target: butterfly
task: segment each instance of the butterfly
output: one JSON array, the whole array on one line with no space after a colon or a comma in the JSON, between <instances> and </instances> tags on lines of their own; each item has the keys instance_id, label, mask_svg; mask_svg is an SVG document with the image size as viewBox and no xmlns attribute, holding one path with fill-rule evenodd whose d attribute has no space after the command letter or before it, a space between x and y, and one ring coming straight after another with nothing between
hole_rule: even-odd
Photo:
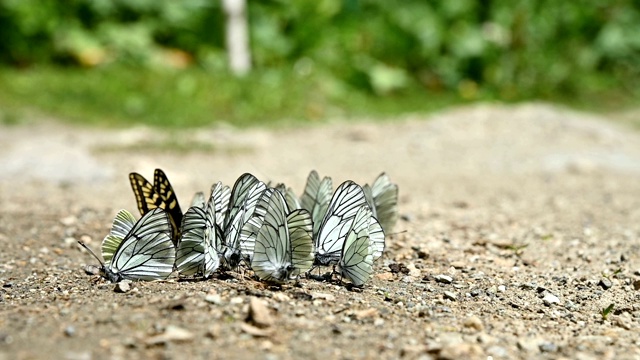
<instances>
[{"instance_id":1,"label":"butterfly","mask_svg":"<svg viewBox=\"0 0 640 360\"><path fill-rule=\"evenodd\" d=\"M282 193L285 198L287 205L290 210L300 209L302 206L300 200L291 188L282 183L278 183L274 188Z\"/></svg>"},{"instance_id":2,"label":"butterfly","mask_svg":"<svg viewBox=\"0 0 640 360\"><path fill-rule=\"evenodd\" d=\"M390 181L390 178L383 172L377 177L372 186L366 185L362 187L373 212L373 216L377 218L385 232L390 233L397 222L398 214L397 208L398 198L398 186Z\"/></svg>"},{"instance_id":3,"label":"butterfly","mask_svg":"<svg viewBox=\"0 0 640 360\"><path fill-rule=\"evenodd\" d=\"M104 264L83 242L79 241L80 245L89 251L101 264L101 275L111 282L115 283L124 279L135 280L153 280L166 278L172 273L175 260L175 250L171 237L171 226L168 214L162 208L156 208L143 215L122 238L119 237L129 225L133 216L125 210L120 211L116 217L111 232L103 242L102 250L105 257ZM111 251L116 243L115 250Z\"/></svg>"},{"instance_id":4,"label":"butterfly","mask_svg":"<svg viewBox=\"0 0 640 360\"><path fill-rule=\"evenodd\" d=\"M327 212L332 194L332 180L328 177L324 177L321 181L318 173L313 169L308 176L304 191L300 199L301 208L306 210L311 214L313 221L313 234L316 236L323 218Z\"/></svg>"},{"instance_id":5,"label":"butterfly","mask_svg":"<svg viewBox=\"0 0 640 360\"><path fill-rule=\"evenodd\" d=\"M179 273L185 276L196 275L200 275L206 278L212 275L219 266L220 262L219 254L222 250L222 232L216 221L217 219L217 210L221 206L216 202L221 200L220 195L221 183L217 183L212 188L211 194L208 202L202 207L197 204L188 209L183 218L181 238L176 251L176 267Z\"/></svg>"},{"instance_id":6,"label":"butterfly","mask_svg":"<svg viewBox=\"0 0 640 360\"><path fill-rule=\"evenodd\" d=\"M204 208L206 201L204 193L200 191L199 191L194 194L194 195L191 202L190 207L194 207L195 206L199 207Z\"/></svg>"},{"instance_id":7,"label":"butterfly","mask_svg":"<svg viewBox=\"0 0 640 360\"><path fill-rule=\"evenodd\" d=\"M260 279L277 283L281 283L310 269L313 261L312 221L310 215L306 210L300 209L289 211L285 198L280 191L271 188L265 190L261 196L255 208L260 209L265 209L265 214L258 231L254 246L254 252L250 262L252 270Z\"/></svg>"},{"instance_id":8,"label":"butterfly","mask_svg":"<svg viewBox=\"0 0 640 360\"><path fill-rule=\"evenodd\" d=\"M154 174L154 183L152 184L139 174L134 172L129 174L129 180L137 202L137 206L141 214L144 215L151 210L157 208L162 208L166 210L170 218L172 233L172 238L174 245L178 242L180 235L180 227L183 215L174 191L164 172L160 169L155 169Z\"/></svg>"},{"instance_id":9,"label":"butterfly","mask_svg":"<svg viewBox=\"0 0 640 360\"><path fill-rule=\"evenodd\" d=\"M242 259L242 254L249 254L253 252L253 238L248 238L244 239L241 235L243 228L252 216L256 208L256 205L262 193L266 188L265 183L259 180L249 173L246 173L238 178L231 192L229 204L225 217L224 235L223 235L225 248L223 261L228 269L236 268Z\"/></svg>"},{"instance_id":10,"label":"butterfly","mask_svg":"<svg viewBox=\"0 0 640 360\"><path fill-rule=\"evenodd\" d=\"M375 219L372 215L371 208L367 205L359 207L352 222L342 246L340 259L337 268L341 276L348 279L356 286L360 286L367 282L373 272L373 264L374 258L373 253L374 249L370 237L371 219Z\"/></svg>"},{"instance_id":11,"label":"butterfly","mask_svg":"<svg viewBox=\"0 0 640 360\"><path fill-rule=\"evenodd\" d=\"M318 233L314 237L315 249L316 249L314 265L326 266L337 263L340 260L343 244L354 220L356 214L361 206L369 206L365 199L365 195L361 187L352 181L346 181L338 187L333 195L329 204L325 215L322 219L318 229Z\"/></svg>"}]
</instances>

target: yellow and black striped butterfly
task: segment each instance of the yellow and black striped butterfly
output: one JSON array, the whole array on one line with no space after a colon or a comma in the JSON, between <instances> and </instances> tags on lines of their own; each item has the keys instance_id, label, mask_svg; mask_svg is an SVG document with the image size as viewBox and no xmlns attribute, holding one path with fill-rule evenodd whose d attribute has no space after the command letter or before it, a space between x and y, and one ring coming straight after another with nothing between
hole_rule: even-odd
<instances>
[{"instance_id":1,"label":"yellow and black striped butterfly","mask_svg":"<svg viewBox=\"0 0 640 360\"><path fill-rule=\"evenodd\" d=\"M180 227L182 223L183 214L174 191L164 172L160 169L155 169L154 176L154 183L152 184L141 175L137 173L133 172L129 174L129 179L137 202L137 206L142 216L156 208L163 208L168 214L170 219L172 230L172 239L175 246L180 238Z\"/></svg>"}]
</instances>

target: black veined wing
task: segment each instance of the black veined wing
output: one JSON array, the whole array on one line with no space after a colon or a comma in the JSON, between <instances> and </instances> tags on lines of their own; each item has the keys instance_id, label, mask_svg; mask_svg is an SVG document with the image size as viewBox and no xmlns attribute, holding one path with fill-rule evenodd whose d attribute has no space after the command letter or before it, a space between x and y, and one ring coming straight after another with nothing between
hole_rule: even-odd
<instances>
[{"instance_id":1,"label":"black veined wing","mask_svg":"<svg viewBox=\"0 0 640 360\"><path fill-rule=\"evenodd\" d=\"M373 272L373 257L369 231L372 214L368 205L359 207L343 244L341 256L338 266L338 270L341 275L350 280L355 286L360 286L367 282Z\"/></svg>"},{"instance_id":2,"label":"black veined wing","mask_svg":"<svg viewBox=\"0 0 640 360\"><path fill-rule=\"evenodd\" d=\"M369 225L369 234L370 242L372 249L373 262L382 256L383 252L385 248L385 234L382 227L378 221L374 216L371 215Z\"/></svg>"},{"instance_id":3,"label":"black veined wing","mask_svg":"<svg viewBox=\"0 0 640 360\"><path fill-rule=\"evenodd\" d=\"M164 172L160 169L155 169L154 174L154 184L149 183L144 177L139 174L134 172L129 174L130 183L137 201L137 206L142 216L151 210L158 208L162 208L168 213L172 227L172 238L175 245L179 239L180 230L179 227L181 224L183 215L174 191Z\"/></svg>"},{"instance_id":4,"label":"black veined wing","mask_svg":"<svg viewBox=\"0 0 640 360\"><path fill-rule=\"evenodd\" d=\"M306 210L311 214L313 221L313 233L315 237L318 233L320 225L327 211L332 195L332 180L328 177L324 177L321 181L318 173L313 169L308 176L304 191L300 199L301 208Z\"/></svg>"},{"instance_id":5,"label":"black veined wing","mask_svg":"<svg viewBox=\"0 0 640 360\"><path fill-rule=\"evenodd\" d=\"M114 219L111 231L103 240L101 246L101 250L104 261L108 263L110 261L118 247L122 241L135 225L136 221L135 217L128 211L123 209L119 211Z\"/></svg>"},{"instance_id":6,"label":"black veined wing","mask_svg":"<svg viewBox=\"0 0 640 360\"><path fill-rule=\"evenodd\" d=\"M250 216L243 225L240 234L240 247L243 258L250 265L254 252L254 248L257 235L262 225L268 210L269 200L274 193L279 191L274 188L266 188L261 192ZM256 187L256 191L260 189Z\"/></svg>"},{"instance_id":7,"label":"black veined wing","mask_svg":"<svg viewBox=\"0 0 640 360\"><path fill-rule=\"evenodd\" d=\"M291 188L282 183L278 183L277 185L273 187L275 189L281 192L285 198L289 210L294 210L302 208L300 200Z\"/></svg>"},{"instance_id":8,"label":"black veined wing","mask_svg":"<svg viewBox=\"0 0 640 360\"><path fill-rule=\"evenodd\" d=\"M237 180L231 193L230 204L227 212L226 225L224 232L224 246L225 244L224 256L225 266L230 269L235 268L242 259L241 238L241 231L254 212L258 201L261 195L266 188L265 184L257 179L252 174L244 174ZM252 247L248 242L245 246Z\"/></svg>"},{"instance_id":9,"label":"black veined wing","mask_svg":"<svg viewBox=\"0 0 640 360\"><path fill-rule=\"evenodd\" d=\"M351 181L345 181L336 190L332 198L326 213L314 238L316 252L314 264L325 266L336 263L339 260L345 238L360 207L367 204L363 190L360 186Z\"/></svg>"},{"instance_id":10,"label":"black veined wing","mask_svg":"<svg viewBox=\"0 0 640 360\"><path fill-rule=\"evenodd\" d=\"M165 279L172 273L175 260L175 249L171 237L171 224L167 213L162 208L156 208L148 212L139 219L120 243L109 262L104 263L92 252L93 256L101 262L103 276L112 282L118 282L124 279L137 280L150 280ZM81 245L90 251L88 247L80 242Z\"/></svg>"},{"instance_id":11,"label":"black veined wing","mask_svg":"<svg viewBox=\"0 0 640 360\"><path fill-rule=\"evenodd\" d=\"M241 210L248 195L249 189L261 181L251 174L245 173L237 179L231 191L229 203L225 216L224 230L226 235L231 224Z\"/></svg>"},{"instance_id":12,"label":"black veined wing","mask_svg":"<svg viewBox=\"0 0 640 360\"><path fill-rule=\"evenodd\" d=\"M378 259L382 254L385 248L385 234L383 229L380 223L377 219L376 207L371 188L367 183L362 188L368 205L372 213L371 220L370 218L369 234L371 242L373 259L374 261Z\"/></svg>"},{"instance_id":13,"label":"black veined wing","mask_svg":"<svg viewBox=\"0 0 640 360\"><path fill-rule=\"evenodd\" d=\"M258 207L266 208L266 213L257 235L251 265L252 269L260 279L280 283L288 280L291 275L296 275L307 270L311 265L313 257L312 252L312 230L310 214L304 210L295 210L287 215L288 210L286 202L281 192L268 188L260 199Z\"/></svg>"},{"instance_id":14,"label":"black veined wing","mask_svg":"<svg viewBox=\"0 0 640 360\"><path fill-rule=\"evenodd\" d=\"M220 246L222 234L216 222L215 202L212 195L205 208L197 206L190 207L185 214L183 218L181 240L177 249L176 256L176 267L179 273L185 276L196 275L200 275L206 278L212 275L219 266L220 262L218 252Z\"/></svg>"},{"instance_id":15,"label":"black veined wing","mask_svg":"<svg viewBox=\"0 0 640 360\"><path fill-rule=\"evenodd\" d=\"M365 184L362 188L365 195L366 200L370 207L372 211L372 216L377 218L377 216L375 204L371 187L367 184Z\"/></svg>"},{"instance_id":16,"label":"black veined wing","mask_svg":"<svg viewBox=\"0 0 640 360\"><path fill-rule=\"evenodd\" d=\"M398 200L398 186L390 181L390 178L383 172L376 179L371 187L371 191L375 209L374 216L377 218L385 232L390 233L397 222L398 214L397 206Z\"/></svg>"},{"instance_id":17,"label":"black veined wing","mask_svg":"<svg viewBox=\"0 0 640 360\"><path fill-rule=\"evenodd\" d=\"M193 197L191 202L190 207L197 207L204 208L206 201L205 197L203 192L200 191L195 193Z\"/></svg>"},{"instance_id":18,"label":"black veined wing","mask_svg":"<svg viewBox=\"0 0 640 360\"><path fill-rule=\"evenodd\" d=\"M287 225L290 239L291 249L291 261L293 268L291 275L296 276L307 271L312 267L314 258L313 233L313 224L311 216L305 209L297 209L290 212L287 216Z\"/></svg>"},{"instance_id":19,"label":"black veined wing","mask_svg":"<svg viewBox=\"0 0 640 360\"><path fill-rule=\"evenodd\" d=\"M228 186L224 185L220 182L218 182L213 185L211 189L210 200L214 202L216 217L216 223L220 229L223 229L225 222L225 218L229 204L231 194L231 190Z\"/></svg>"},{"instance_id":20,"label":"black veined wing","mask_svg":"<svg viewBox=\"0 0 640 360\"><path fill-rule=\"evenodd\" d=\"M302 207L301 203L299 199L291 188L289 186L284 194L285 200L287 204L289 209L292 210L302 209Z\"/></svg>"}]
</instances>

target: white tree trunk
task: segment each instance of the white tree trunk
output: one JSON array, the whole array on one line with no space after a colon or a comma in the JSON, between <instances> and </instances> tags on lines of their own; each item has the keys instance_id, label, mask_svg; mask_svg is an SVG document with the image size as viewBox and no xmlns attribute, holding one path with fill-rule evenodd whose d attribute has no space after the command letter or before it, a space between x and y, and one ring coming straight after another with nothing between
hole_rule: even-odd
<instances>
[{"instance_id":1,"label":"white tree trunk","mask_svg":"<svg viewBox=\"0 0 640 360\"><path fill-rule=\"evenodd\" d=\"M249 43L247 15L246 14L246 0L223 0L223 6L227 16L226 29L226 43L230 67L234 74L241 76L249 72L251 65L251 57Z\"/></svg>"}]
</instances>

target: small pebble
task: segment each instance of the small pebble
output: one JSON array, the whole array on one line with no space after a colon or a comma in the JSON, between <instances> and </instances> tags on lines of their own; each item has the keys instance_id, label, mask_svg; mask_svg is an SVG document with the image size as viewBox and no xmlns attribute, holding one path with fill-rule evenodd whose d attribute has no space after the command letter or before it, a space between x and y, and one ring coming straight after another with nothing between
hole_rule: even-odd
<instances>
[{"instance_id":1,"label":"small pebble","mask_svg":"<svg viewBox=\"0 0 640 360\"><path fill-rule=\"evenodd\" d=\"M252 322L256 326L261 328L265 328L273 325L274 321L271 315L266 303L262 300L256 297L251 297L249 303L249 307L248 320Z\"/></svg>"},{"instance_id":2,"label":"small pebble","mask_svg":"<svg viewBox=\"0 0 640 360\"><path fill-rule=\"evenodd\" d=\"M114 292L119 293L126 293L130 291L131 289L131 282L127 280L123 280L123 281L116 283L116 285L114 287Z\"/></svg>"},{"instance_id":3,"label":"small pebble","mask_svg":"<svg viewBox=\"0 0 640 360\"><path fill-rule=\"evenodd\" d=\"M555 344L551 342L544 342L539 345L539 348L541 352L554 353L558 351L558 346Z\"/></svg>"},{"instance_id":4,"label":"small pebble","mask_svg":"<svg viewBox=\"0 0 640 360\"><path fill-rule=\"evenodd\" d=\"M449 284L453 282L453 278L450 276L442 274L438 275L437 275L434 277L436 281L442 283Z\"/></svg>"},{"instance_id":5,"label":"small pebble","mask_svg":"<svg viewBox=\"0 0 640 360\"><path fill-rule=\"evenodd\" d=\"M222 303L222 299L220 295L218 294L209 294L205 296L205 301L216 305L221 305Z\"/></svg>"},{"instance_id":6,"label":"small pebble","mask_svg":"<svg viewBox=\"0 0 640 360\"><path fill-rule=\"evenodd\" d=\"M550 293L547 293L542 300L543 300L543 303L547 306L549 306L553 304L557 304L561 302L560 301L558 297Z\"/></svg>"},{"instance_id":7,"label":"small pebble","mask_svg":"<svg viewBox=\"0 0 640 360\"><path fill-rule=\"evenodd\" d=\"M195 338L194 334L187 330L173 325L168 325L163 333L148 338L144 341L148 345L154 345L166 343L174 341L191 341Z\"/></svg>"},{"instance_id":8,"label":"small pebble","mask_svg":"<svg viewBox=\"0 0 640 360\"><path fill-rule=\"evenodd\" d=\"M449 300L456 301L457 299L457 294L453 292L448 291L444 291L444 298Z\"/></svg>"},{"instance_id":9,"label":"small pebble","mask_svg":"<svg viewBox=\"0 0 640 360\"><path fill-rule=\"evenodd\" d=\"M74 336L76 332L75 327L71 326L67 326L64 330L64 334L69 337L73 337Z\"/></svg>"},{"instance_id":10,"label":"small pebble","mask_svg":"<svg viewBox=\"0 0 640 360\"><path fill-rule=\"evenodd\" d=\"M535 338L520 338L517 343L517 347L522 351L530 353L537 353L540 349L540 345L541 341L539 339Z\"/></svg>"},{"instance_id":11,"label":"small pebble","mask_svg":"<svg viewBox=\"0 0 640 360\"><path fill-rule=\"evenodd\" d=\"M472 316L466 319L465 319L463 324L466 328L470 328L476 330L476 331L480 331L484 330L484 327L482 322L481 319L476 316Z\"/></svg>"},{"instance_id":12,"label":"small pebble","mask_svg":"<svg viewBox=\"0 0 640 360\"><path fill-rule=\"evenodd\" d=\"M605 290L606 290L610 289L613 285L612 281L610 279L606 278L602 278L599 283L600 286Z\"/></svg>"},{"instance_id":13,"label":"small pebble","mask_svg":"<svg viewBox=\"0 0 640 360\"><path fill-rule=\"evenodd\" d=\"M506 286L502 285L501 285L497 287L499 293L500 292L505 292L506 290Z\"/></svg>"},{"instance_id":14,"label":"small pebble","mask_svg":"<svg viewBox=\"0 0 640 360\"><path fill-rule=\"evenodd\" d=\"M60 222L65 226L71 226L77 223L78 220L75 216L71 215L61 219L60 218Z\"/></svg>"}]
</instances>

